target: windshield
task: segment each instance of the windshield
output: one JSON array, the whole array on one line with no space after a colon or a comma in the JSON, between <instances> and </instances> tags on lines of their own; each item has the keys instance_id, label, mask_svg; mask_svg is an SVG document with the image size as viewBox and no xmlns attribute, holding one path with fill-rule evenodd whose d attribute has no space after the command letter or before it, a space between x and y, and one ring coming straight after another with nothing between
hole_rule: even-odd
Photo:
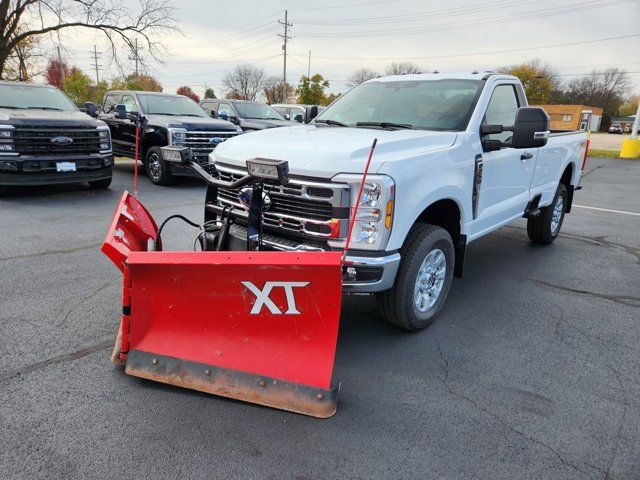
<instances>
[{"instance_id":1,"label":"windshield","mask_svg":"<svg viewBox=\"0 0 640 480\"><path fill-rule=\"evenodd\" d=\"M186 97L162 95L142 94L138 94L138 98L145 114L158 114L176 116L188 116L207 117L206 113L192 100Z\"/></svg>"},{"instance_id":2,"label":"windshield","mask_svg":"<svg viewBox=\"0 0 640 480\"><path fill-rule=\"evenodd\" d=\"M465 129L482 87L482 82L475 80L450 80L394 81L375 81L362 84L351 90L340 98L314 120L318 123L327 123L338 122L347 126L357 126L362 123L367 123L367 127L376 127L370 123L391 128L395 124L403 127L430 130L452 130L459 131Z\"/></svg>"},{"instance_id":3,"label":"windshield","mask_svg":"<svg viewBox=\"0 0 640 480\"><path fill-rule=\"evenodd\" d=\"M19 84L21 85L0 85L0 108L31 109L59 110L68 111L77 111L77 107L59 90L55 87L51 86L45 86L47 87Z\"/></svg>"},{"instance_id":4,"label":"windshield","mask_svg":"<svg viewBox=\"0 0 640 480\"><path fill-rule=\"evenodd\" d=\"M261 119L265 120L269 119L278 120L285 120L275 109L268 105L256 103L245 103L238 102L235 105L240 117L246 119Z\"/></svg>"}]
</instances>

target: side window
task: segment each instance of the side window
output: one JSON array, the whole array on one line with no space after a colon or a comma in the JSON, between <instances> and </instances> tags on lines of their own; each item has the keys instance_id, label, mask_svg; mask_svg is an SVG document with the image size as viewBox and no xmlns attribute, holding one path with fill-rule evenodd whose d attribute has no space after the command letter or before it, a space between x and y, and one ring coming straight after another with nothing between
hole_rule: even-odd
<instances>
[{"instance_id":1,"label":"side window","mask_svg":"<svg viewBox=\"0 0 640 480\"><path fill-rule=\"evenodd\" d=\"M278 106L277 107L273 107L277 112L284 116L284 115L289 113L289 109L288 107Z\"/></svg>"},{"instance_id":2,"label":"side window","mask_svg":"<svg viewBox=\"0 0 640 480\"><path fill-rule=\"evenodd\" d=\"M121 97L120 95L112 94L111 95L107 95L104 100L102 110L103 113L108 114L113 113L113 112Z\"/></svg>"},{"instance_id":3,"label":"side window","mask_svg":"<svg viewBox=\"0 0 640 480\"><path fill-rule=\"evenodd\" d=\"M485 114L484 123L492 125L513 126L518 108L518 101L516 95L515 89L513 85L500 85L495 88ZM511 138L513 132L503 132L499 134L492 134L487 136L488 139L505 141Z\"/></svg>"},{"instance_id":4,"label":"side window","mask_svg":"<svg viewBox=\"0 0 640 480\"><path fill-rule=\"evenodd\" d=\"M209 115L214 109L215 111L215 104L214 102L204 101L201 104L201 108L207 112Z\"/></svg>"},{"instance_id":5,"label":"side window","mask_svg":"<svg viewBox=\"0 0 640 480\"><path fill-rule=\"evenodd\" d=\"M138 108L133 96L128 95L124 95L122 99L121 103L125 105L127 113L128 112L137 112Z\"/></svg>"},{"instance_id":6,"label":"side window","mask_svg":"<svg viewBox=\"0 0 640 480\"><path fill-rule=\"evenodd\" d=\"M229 117L233 116L235 115L234 111L230 105L225 103L220 103L217 110L219 117L221 114L225 114Z\"/></svg>"},{"instance_id":7,"label":"side window","mask_svg":"<svg viewBox=\"0 0 640 480\"><path fill-rule=\"evenodd\" d=\"M290 117L291 115L291 120L299 121L303 123L305 118L305 110L301 108L293 107L291 109Z\"/></svg>"}]
</instances>

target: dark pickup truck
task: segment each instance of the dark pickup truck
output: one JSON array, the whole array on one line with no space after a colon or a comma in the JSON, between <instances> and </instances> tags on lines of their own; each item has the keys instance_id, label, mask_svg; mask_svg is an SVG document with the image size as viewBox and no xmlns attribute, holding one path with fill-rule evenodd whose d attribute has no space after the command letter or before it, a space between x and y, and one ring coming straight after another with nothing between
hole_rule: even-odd
<instances>
[{"instance_id":1,"label":"dark pickup truck","mask_svg":"<svg viewBox=\"0 0 640 480\"><path fill-rule=\"evenodd\" d=\"M205 165L208 161L208 156L219 143L242 132L240 128L230 122L211 118L192 100L185 96L143 91L111 91L106 94L100 110L96 115L110 127L115 155L134 158L136 129L138 125L140 129L139 148L139 157L142 161L149 179L156 185L169 185L176 176L193 176L192 170L169 164L162 159L160 147L171 145L190 147L198 162Z\"/></svg>"},{"instance_id":2,"label":"dark pickup truck","mask_svg":"<svg viewBox=\"0 0 640 480\"><path fill-rule=\"evenodd\" d=\"M243 100L219 99L205 99L200 102L201 107L214 118L218 118L230 121L239 126L243 132L247 132L285 126L293 126L294 124L283 117L269 105L262 103Z\"/></svg>"},{"instance_id":3,"label":"dark pickup truck","mask_svg":"<svg viewBox=\"0 0 640 480\"><path fill-rule=\"evenodd\" d=\"M271 106L282 115L285 119L295 121L295 122L308 124L317 116L326 109L326 107L315 105L293 104L272 104Z\"/></svg>"},{"instance_id":4,"label":"dark pickup truck","mask_svg":"<svg viewBox=\"0 0 640 480\"><path fill-rule=\"evenodd\" d=\"M104 122L97 120L82 112L58 89L49 85L37 85L26 83L0 81L0 191L9 186L27 186L87 182L93 188L107 189L111 183L113 159L109 129Z\"/></svg>"}]
</instances>

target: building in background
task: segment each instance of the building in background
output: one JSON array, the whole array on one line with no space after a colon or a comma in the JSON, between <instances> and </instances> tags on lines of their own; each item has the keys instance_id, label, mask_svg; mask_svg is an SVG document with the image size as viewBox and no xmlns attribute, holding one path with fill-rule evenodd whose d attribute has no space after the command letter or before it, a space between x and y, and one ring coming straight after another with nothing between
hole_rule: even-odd
<instances>
[{"instance_id":1,"label":"building in background","mask_svg":"<svg viewBox=\"0 0 640 480\"><path fill-rule=\"evenodd\" d=\"M616 124L620 125L623 133L630 133L635 119L635 114L634 116L620 117L612 117L611 120L612 125Z\"/></svg>"},{"instance_id":2,"label":"building in background","mask_svg":"<svg viewBox=\"0 0 640 480\"><path fill-rule=\"evenodd\" d=\"M603 108L580 105L539 105L550 115L550 126L551 130L573 130L596 131L600 129L603 112Z\"/></svg>"}]
</instances>

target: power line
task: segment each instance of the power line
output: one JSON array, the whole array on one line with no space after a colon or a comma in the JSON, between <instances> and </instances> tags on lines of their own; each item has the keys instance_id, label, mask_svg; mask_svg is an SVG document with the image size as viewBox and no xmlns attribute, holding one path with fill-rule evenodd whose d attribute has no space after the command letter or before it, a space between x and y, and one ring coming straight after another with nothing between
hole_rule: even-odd
<instances>
[{"instance_id":1,"label":"power line","mask_svg":"<svg viewBox=\"0 0 640 480\"><path fill-rule=\"evenodd\" d=\"M96 45L94 43L94 48L92 53L94 58L94 62L96 77L96 85L100 84L99 83L99 67L103 65L98 65L98 59L100 54L98 53Z\"/></svg>"},{"instance_id":2,"label":"power line","mask_svg":"<svg viewBox=\"0 0 640 480\"><path fill-rule=\"evenodd\" d=\"M380 1L360 3L358 4L337 5L320 7L311 7L291 9L293 11L299 11L320 10L341 8L348 8L362 6L369 6L378 4L391 3L398 1L396 0L380 0Z\"/></svg>"},{"instance_id":3,"label":"power line","mask_svg":"<svg viewBox=\"0 0 640 480\"><path fill-rule=\"evenodd\" d=\"M529 47L514 49L508 49L478 52L425 56L403 57L344 57L322 56L316 56L315 58L339 60L406 60L429 59L461 57L481 55L488 55L502 53L516 52L570 46L595 43L621 39L639 37L640 34L630 34L626 35L616 36L584 41L572 42L555 44L533 47ZM299 54L289 54L292 56L302 57L307 55Z\"/></svg>"}]
</instances>

